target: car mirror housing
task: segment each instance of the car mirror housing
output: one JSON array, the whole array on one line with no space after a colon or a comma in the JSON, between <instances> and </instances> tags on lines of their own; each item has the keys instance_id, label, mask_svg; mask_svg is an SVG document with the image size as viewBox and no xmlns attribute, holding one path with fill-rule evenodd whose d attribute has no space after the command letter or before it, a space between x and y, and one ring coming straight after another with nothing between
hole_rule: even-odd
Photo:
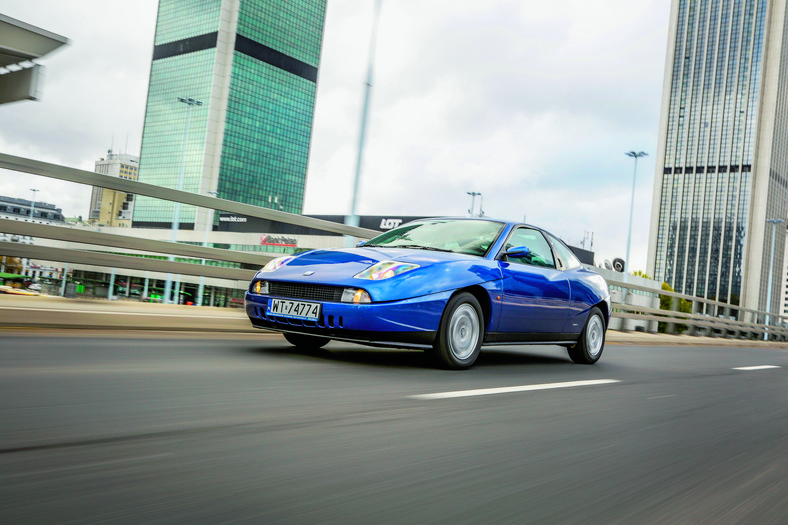
<instances>
[{"instance_id":1,"label":"car mirror housing","mask_svg":"<svg viewBox=\"0 0 788 525\"><path fill-rule=\"evenodd\" d=\"M520 246L516 247L508 248L504 254L508 257L513 257L518 258L531 256L531 252L529 248L525 246Z\"/></svg>"}]
</instances>

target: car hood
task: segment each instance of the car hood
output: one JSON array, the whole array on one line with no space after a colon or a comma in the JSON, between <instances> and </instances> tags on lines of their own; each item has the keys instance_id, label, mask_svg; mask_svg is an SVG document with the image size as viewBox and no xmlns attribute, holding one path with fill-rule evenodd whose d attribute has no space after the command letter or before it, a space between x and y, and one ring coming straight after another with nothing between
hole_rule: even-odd
<instances>
[{"instance_id":1,"label":"car hood","mask_svg":"<svg viewBox=\"0 0 788 525\"><path fill-rule=\"evenodd\" d=\"M353 248L316 250L304 253L273 272L259 273L258 277L268 280L298 282L363 288L369 291L374 301L389 301L421 296L480 283L500 278L500 272L494 262L468 255L412 249L357 247ZM376 281L354 277L380 261L393 261L416 264L418 268L388 279Z\"/></svg>"}]
</instances>

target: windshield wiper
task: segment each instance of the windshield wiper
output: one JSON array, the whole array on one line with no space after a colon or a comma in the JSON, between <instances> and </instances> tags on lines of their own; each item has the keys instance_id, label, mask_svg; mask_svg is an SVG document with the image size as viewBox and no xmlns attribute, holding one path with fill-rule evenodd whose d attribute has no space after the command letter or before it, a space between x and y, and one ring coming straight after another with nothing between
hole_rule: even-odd
<instances>
[{"instance_id":1,"label":"windshield wiper","mask_svg":"<svg viewBox=\"0 0 788 525\"><path fill-rule=\"evenodd\" d=\"M453 250L439 248L413 244L408 245L382 245L381 247L399 248L414 249L418 249L432 251L446 252L450 253L454 253Z\"/></svg>"}]
</instances>

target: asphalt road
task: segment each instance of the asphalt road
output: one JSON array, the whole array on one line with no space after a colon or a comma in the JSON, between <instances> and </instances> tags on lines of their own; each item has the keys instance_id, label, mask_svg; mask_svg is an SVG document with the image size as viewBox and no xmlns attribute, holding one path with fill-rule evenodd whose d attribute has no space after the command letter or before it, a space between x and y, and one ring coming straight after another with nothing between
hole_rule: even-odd
<instances>
[{"instance_id":1,"label":"asphalt road","mask_svg":"<svg viewBox=\"0 0 788 525\"><path fill-rule=\"evenodd\" d=\"M0 523L290 523L454 523L647 523L788 523L788 351L779 348L609 346L596 366L573 365L559 347L511 347L487 350L473 370L456 372L434 369L419 352L374 350L332 342L324 352L298 352L277 336L234 334L195 337L36 332L0 332Z\"/></svg>"}]
</instances>

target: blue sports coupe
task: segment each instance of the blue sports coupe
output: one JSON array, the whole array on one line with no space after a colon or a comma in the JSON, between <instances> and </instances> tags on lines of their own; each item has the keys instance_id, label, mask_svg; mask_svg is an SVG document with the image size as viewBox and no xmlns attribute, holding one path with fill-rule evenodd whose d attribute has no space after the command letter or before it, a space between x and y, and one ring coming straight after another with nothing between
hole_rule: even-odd
<instances>
[{"instance_id":1,"label":"blue sports coupe","mask_svg":"<svg viewBox=\"0 0 788 525\"><path fill-rule=\"evenodd\" d=\"M319 348L333 339L375 346L425 349L433 354L441 366L453 369L469 368L476 361L482 346L517 344L551 344L567 346L571 361L593 365L601 356L611 309L609 289L603 277L583 267L571 250L556 237L534 226L484 218L436 218L415 221L391 230L353 248L316 250L274 259L255 275L245 296L245 310L255 327L282 332L287 341L296 346Z\"/></svg>"}]
</instances>

